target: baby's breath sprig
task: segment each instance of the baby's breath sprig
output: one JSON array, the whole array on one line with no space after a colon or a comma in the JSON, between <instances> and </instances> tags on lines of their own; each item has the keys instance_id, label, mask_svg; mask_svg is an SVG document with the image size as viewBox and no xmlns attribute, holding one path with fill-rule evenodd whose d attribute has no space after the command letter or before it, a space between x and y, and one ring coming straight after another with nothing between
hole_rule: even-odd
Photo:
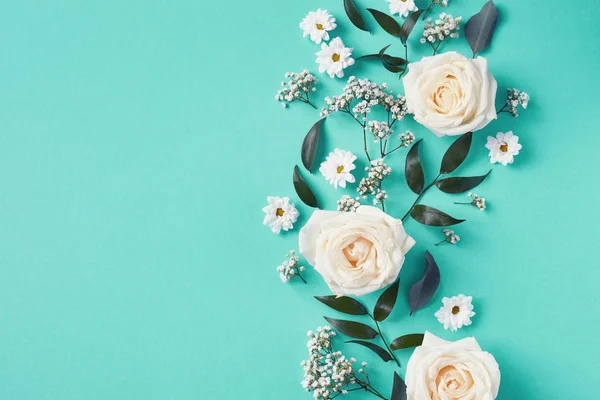
<instances>
[{"instance_id":1,"label":"baby's breath sprig","mask_svg":"<svg viewBox=\"0 0 600 400\"><path fill-rule=\"evenodd\" d=\"M431 18L427 18L427 22L424 26L423 38L420 39L421 43L427 43L433 48L433 55L436 54L442 42L449 38L458 38L459 36L460 24L462 17L455 18L451 15L442 12L437 20L434 23Z\"/></svg>"},{"instance_id":2,"label":"baby's breath sprig","mask_svg":"<svg viewBox=\"0 0 600 400\"><path fill-rule=\"evenodd\" d=\"M375 205L381 204L382 210L385 210L384 202L388 199L388 195L386 191L382 189L382 184L385 178L391 174L392 169L381 159L371 161L370 167L366 167L367 176L361 180L357 189L358 193L365 198L370 194L374 196L373 203Z\"/></svg>"},{"instance_id":3,"label":"baby's breath sprig","mask_svg":"<svg viewBox=\"0 0 600 400\"><path fill-rule=\"evenodd\" d=\"M360 197L352 198L352 197L348 195L343 195L342 198L337 201L337 209L338 211L349 212L355 212L361 204L360 203Z\"/></svg>"},{"instance_id":4,"label":"baby's breath sprig","mask_svg":"<svg viewBox=\"0 0 600 400\"><path fill-rule=\"evenodd\" d=\"M484 211L486 207L486 199L482 197L481 197L477 194L472 194L474 193L470 192L469 191L468 196L472 198L472 202L456 202L453 204L463 204L472 205L476 207L481 211Z\"/></svg>"},{"instance_id":5,"label":"baby's breath sprig","mask_svg":"<svg viewBox=\"0 0 600 400\"><path fill-rule=\"evenodd\" d=\"M449 229L443 229L442 233L443 232L445 236L445 239L435 244L435 246L439 246L441 244L446 242L451 244L455 244L459 242L460 240L460 236L456 235L454 231Z\"/></svg>"},{"instance_id":6,"label":"baby's breath sprig","mask_svg":"<svg viewBox=\"0 0 600 400\"><path fill-rule=\"evenodd\" d=\"M319 81L306 69L299 73L287 72L284 77L289 79L287 82L282 80L281 84L282 88L278 92L275 98L278 101L282 102L282 107L286 107L292 102L297 100L308 104L314 108L318 108L310 101L309 95L317 90L316 89L315 84Z\"/></svg>"},{"instance_id":7,"label":"baby's breath sprig","mask_svg":"<svg viewBox=\"0 0 600 400\"><path fill-rule=\"evenodd\" d=\"M290 252L286 255L286 259L281 265L277 267L277 271L279 272L282 282L288 282L296 277L300 278L306 285L307 282L301 274L306 268L298 265L299 259L294 250L290 250Z\"/></svg>"},{"instance_id":8,"label":"baby's breath sprig","mask_svg":"<svg viewBox=\"0 0 600 400\"><path fill-rule=\"evenodd\" d=\"M530 98L528 94L519 90L520 89L512 88L514 89L509 88L507 91L507 98L506 102L500 110L498 110L497 114L504 112L509 112L514 118L518 117L518 107L520 106L524 109L526 109L528 105Z\"/></svg>"},{"instance_id":9,"label":"baby's breath sprig","mask_svg":"<svg viewBox=\"0 0 600 400\"><path fill-rule=\"evenodd\" d=\"M428 7L424 13L422 18L424 21L429 14L434 6L441 6L448 7L449 4L449 0L431 0L431 1Z\"/></svg>"}]
</instances>

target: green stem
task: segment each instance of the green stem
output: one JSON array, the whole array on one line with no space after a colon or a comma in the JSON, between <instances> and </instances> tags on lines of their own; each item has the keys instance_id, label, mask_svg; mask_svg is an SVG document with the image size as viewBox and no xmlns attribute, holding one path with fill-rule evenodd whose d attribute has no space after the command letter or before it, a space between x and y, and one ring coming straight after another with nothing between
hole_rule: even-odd
<instances>
[{"instance_id":1,"label":"green stem","mask_svg":"<svg viewBox=\"0 0 600 400\"><path fill-rule=\"evenodd\" d=\"M379 323L373 316L369 315L371 318L375 323L378 332L386 348L393 359L396 363L399 368L400 364L398 360L389 346L380 328Z\"/></svg>"},{"instance_id":2,"label":"green stem","mask_svg":"<svg viewBox=\"0 0 600 400\"><path fill-rule=\"evenodd\" d=\"M401 221L404 221L412 211L419 201L427 191L429 189L435 184L442 174L440 173L429 185L424 188L418 196L417 198L411 206L410 208L402 218Z\"/></svg>"}]
</instances>

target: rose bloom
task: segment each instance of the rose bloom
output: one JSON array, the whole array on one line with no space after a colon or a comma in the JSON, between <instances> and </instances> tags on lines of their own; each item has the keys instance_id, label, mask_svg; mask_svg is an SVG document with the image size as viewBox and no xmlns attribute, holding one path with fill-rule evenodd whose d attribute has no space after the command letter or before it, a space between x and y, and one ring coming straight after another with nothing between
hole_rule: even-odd
<instances>
[{"instance_id":1,"label":"rose bloom","mask_svg":"<svg viewBox=\"0 0 600 400\"><path fill-rule=\"evenodd\" d=\"M354 295L359 296L373 292L390 284L396 280L404 261L405 255L416 242L405 232L402 222L389 216L378 208L370 206L361 206L354 212L345 212L316 210L299 234L299 248L301 253L323 277L335 295Z\"/></svg>"},{"instance_id":2,"label":"rose bloom","mask_svg":"<svg viewBox=\"0 0 600 400\"><path fill-rule=\"evenodd\" d=\"M493 356L486 352L482 351L475 338L471 337L454 342L445 341L426 331L422 345L416 348L407 365L406 378L408 400L453 400L457 399L492 400L497 397L500 381L500 373L498 365Z\"/></svg>"},{"instance_id":3,"label":"rose bloom","mask_svg":"<svg viewBox=\"0 0 600 400\"><path fill-rule=\"evenodd\" d=\"M449 52L429 57L424 57L421 61L409 64L409 72L403 79L407 107L409 112L414 114L415 120L429 129L439 137L446 135L458 135L479 130L483 128L491 121L497 118L495 99L497 88L497 82L488 70L486 59L481 57L470 59L456 52Z\"/></svg>"}]
</instances>

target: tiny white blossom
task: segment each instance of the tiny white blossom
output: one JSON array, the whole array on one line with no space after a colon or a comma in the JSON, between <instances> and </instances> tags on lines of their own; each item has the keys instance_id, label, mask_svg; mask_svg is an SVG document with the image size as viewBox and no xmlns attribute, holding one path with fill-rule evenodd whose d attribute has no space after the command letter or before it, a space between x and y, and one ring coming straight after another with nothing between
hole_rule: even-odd
<instances>
[{"instance_id":1,"label":"tiny white blossom","mask_svg":"<svg viewBox=\"0 0 600 400\"><path fill-rule=\"evenodd\" d=\"M528 103L530 99L529 94L522 92L518 89L514 88L507 90L507 98L506 103L500 111L501 112L508 108L508 112L514 117L518 117L518 107L520 106L524 109L528 108Z\"/></svg>"},{"instance_id":2,"label":"tiny white blossom","mask_svg":"<svg viewBox=\"0 0 600 400\"><path fill-rule=\"evenodd\" d=\"M295 223L299 215L299 213L292 202L291 204L288 197L283 197L269 196L267 199L268 205L261 210L266 214L263 221L263 224L269 226L273 233L279 234L281 230L287 231L293 228L293 223Z\"/></svg>"},{"instance_id":3,"label":"tiny white blossom","mask_svg":"<svg viewBox=\"0 0 600 400\"><path fill-rule=\"evenodd\" d=\"M445 329L449 329L452 331L456 331L464 326L468 326L472 323L471 319L475 314L471 296L465 296L461 294L451 298L445 297L442 299L443 305L435 314L435 315L439 322L443 324Z\"/></svg>"},{"instance_id":4,"label":"tiny white blossom","mask_svg":"<svg viewBox=\"0 0 600 400\"><path fill-rule=\"evenodd\" d=\"M337 205L337 210L346 212L355 211L360 207L360 197L352 198L352 197L348 195L344 195L341 199L337 201L338 207Z\"/></svg>"},{"instance_id":5,"label":"tiny white blossom","mask_svg":"<svg viewBox=\"0 0 600 400\"><path fill-rule=\"evenodd\" d=\"M514 156L518 155L520 150L522 149L522 145L518 143L519 137L513 134L511 131L505 133L499 132L495 138L488 135L486 147L489 151L490 163L500 163L505 166L508 164L512 164L514 160Z\"/></svg>"},{"instance_id":6,"label":"tiny white blossom","mask_svg":"<svg viewBox=\"0 0 600 400\"><path fill-rule=\"evenodd\" d=\"M277 271L279 272L280 278L284 283L289 281L298 276L304 283L306 283L305 279L302 277L301 272L303 272L305 268L298 265L299 259L294 250L290 250L290 252L286 255L286 259L281 265L277 267Z\"/></svg>"},{"instance_id":7,"label":"tiny white blossom","mask_svg":"<svg viewBox=\"0 0 600 400\"><path fill-rule=\"evenodd\" d=\"M282 107L287 107L287 104L297 100L311 105L316 108L311 102L309 98L309 93L315 92L317 88L313 86L319 81L308 70L304 70L298 73L288 72L284 76L289 79L289 81L281 82L281 88L276 95L275 99L282 102Z\"/></svg>"},{"instance_id":8,"label":"tiny white blossom","mask_svg":"<svg viewBox=\"0 0 600 400\"><path fill-rule=\"evenodd\" d=\"M445 236L445 239L434 245L437 246L441 244L446 242L451 244L455 244L459 242L460 240L460 236L456 235L454 231L449 229L443 229L442 233L443 232Z\"/></svg>"},{"instance_id":9,"label":"tiny white blossom","mask_svg":"<svg viewBox=\"0 0 600 400\"><path fill-rule=\"evenodd\" d=\"M385 0L391 4L389 4L390 14L394 14L397 13L401 16L406 17L411 12L418 11L417 7L414 0Z\"/></svg>"},{"instance_id":10,"label":"tiny white blossom","mask_svg":"<svg viewBox=\"0 0 600 400\"><path fill-rule=\"evenodd\" d=\"M355 168L354 161L358 158L351 152L342 150L337 148L325 158L327 160L322 163L319 170L325 178L331 184L337 189L338 186L345 188L346 186L346 182L351 183L355 183L355 178L351 173Z\"/></svg>"},{"instance_id":11,"label":"tiny white blossom","mask_svg":"<svg viewBox=\"0 0 600 400\"><path fill-rule=\"evenodd\" d=\"M310 35L310 39L319 45L324 40L329 40L329 34L328 32L336 28L336 20L327 10L317 9L317 11L310 11L300 24L300 28L304 31L303 37Z\"/></svg>"},{"instance_id":12,"label":"tiny white blossom","mask_svg":"<svg viewBox=\"0 0 600 400\"><path fill-rule=\"evenodd\" d=\"M342 78L344 74L343 70L348 67L354 65L355 61L351 56L352 54L353 48L346 48L340 37L335 37L329 44L323 43L321 46L321 51L316 53L317 57L316 61L319 65L319 73L327 72L332 79L335 76Z\"/></svg>"}]
</instances>

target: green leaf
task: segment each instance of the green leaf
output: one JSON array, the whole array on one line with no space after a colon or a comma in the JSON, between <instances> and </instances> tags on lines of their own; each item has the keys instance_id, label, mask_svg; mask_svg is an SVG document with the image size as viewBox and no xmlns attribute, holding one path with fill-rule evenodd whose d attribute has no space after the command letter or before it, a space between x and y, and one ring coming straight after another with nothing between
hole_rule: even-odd
<instances>
[{"instance_id":1,"label":"green leaf","mask_svg":"<svg viewBox=\"0 0 600 400\"><path fill-rule=\"evenodd\" d=\"M401 28L397 21L392 17L380 11L374 9L368 8L367 10L371 13L379 25L387 32L392 36L401 37Z\"/></svg>"},{"instance_id":2,"label":"green leaf","mask_svg":"<svg viewBox=\"0 0 600 400\"><path fill-rule=\"evenodd\" d=\"M392 55L383 54L383 60L387 63L391 65L398 66L404 65L406 64L406 60L400 57L390 56ZM364 55L357 58L356 60L365 59L372 59L381 60L382 56L381 55L381 50L379 53L373 54ZM391 46L389 45L384 48L385 49L386 49Z\"/></svg>"},{"instance_id":3,"label":"green leaf","mask_svg":"<svg viewBox=\"0 0 600 400\"><path fill-rule=\"evenodd\" d=\"M346 296L338 297L334 295L328 296L315 296L315 300L316 299L329 307L338 311L344 313L352 315L367 315L368 313L367 309L357 300Z\"/></svg>"},{"instance_id":4,"label":"green leaf","mask_svg":"<svg viewBox=\"0 0 600 400\"><path fill-rule=\"evenodd\" d=\"M374 309L374 319L379 322L384 321L389 315L392 311L395 305L397 299L399 287L400 280L398 279L382 293L378 299Z\"/></svg>"},{"instance_id":5,"label":"green leaf","mask_svg":"<svg viewBox=\"0 0 600 400\"><path fill-rule=\"evenodd\" d=\"M307 205L311 207L317 208L318 204L317 200L304 178L300 175L298 166L296 165L294 168L293 181L294 187L299 198Z\"/></svg>"},{"instance_id":6,"label":"green leaf","mask_svg":"<svg viewBox=\"0 0 600 400\"><path fill-rule=\"evenodd\" d=\"M436 186L443 192L452 194L461 193L471 190L477 186L487 178L491 171L481 176L465 177L451 177L440 180L436 182Z\"/></svg>"},{"instance_id":7,"label":"green leaf","mask_svg":"<svg viewBox=\"0 0 600 400\"><path fill-rule=\"evenodd\" d=\"M409 290L409 300L411 315L416 311L424 307L431 299L435 293L440 283L440 271L435 261L430 253L426 250L426 268L422 279L415 283Z\"/></svg>"},{"instance_id":8,"label":"green leaf","mask_svg":"<svg viewBox=\"0 0 600 400\"><path fill-rule=\"evenodd\" d=\"M480 12L471 17L465 26L464 31L465 36L473 52L473 58L480 52L488 47L491 41L498 19L498 11L494 4L493 0L489 0L483 7Z\"/></svg>"},{"instance_id":9,"label":"green leaf","mask_svg":"<svg viewBox=\"0 0 600 400\"><path fill-rule=\"evenodd\" d=\"M390 398L390 400L406 400L407 398L407 387L405 383L399 375L395 372L394 373L394 380L392 392Z\"/></svg>"},{"instance_id":10,"label":"green leaf","mask_svg":"<svg viewBox=\"0 0 600 400\"><path fill-rule=\"evenodd\" d=\"M387 362L393 359L391 355L386 350L379 346L370 342L359 340L349 340L351 341L346 341L346 343L352 343L361 345L368 348L374 352L385 362Z\"/></svg>"},{"instance_id":11,"label":"green leaf","mask_svg":"<svg viewBox=\"0 0 600 400\"><path fill-rule=\"evenodd\" d=\"M403 44L405 45L410 35L413 30L415 25L423 11L424 10L418 10L418 11L411 13L406 19L401 27L401 31L400 38Z\"/></svg>"},{"instance_id":12,"label":"green leaf","mask_svg":"<svg viewBox=\"0 0 600 400\"><path fill-rule=\"evenodd\" d=\"M368 31L366 24L364 20L356 6L353 0L344 0L344 8L347 15L351 22L358 28L364 31Z\"/></svg>"},{"instance_id":13,"label":"green leaf","mask_svg":"<svg viewBox=\"0 0 600 400\"><path fill-rule=\"evenodd\" d=\"M325 317L324 317L330 325L341 333L348 336L359 339L373 339L378 336L378 333L371 327L362 323L346 320L341 320Z\"/></svg>"},{"instance_id":14,"label":"green leaf","mask_svg":"<svg viewBox=\"0 0 600 400\"><path fill-rule=\"evenodd\" d=\"M409 335L404 335L397 338L392 341L390 345L391 350L396 350L409 348L419 346L422 344L424 338L424 334L407 334Z\"/></svg>"},{"instance_id":15,"label":"green leaf","mask_svg":"<svg viewBox=\"0 0 600 400\"><path fill-rule=\"evenodd\" d=\"M391 45L389 45L380 50L379 56L382 63L385 68L389 71L394 73L402 71L404 68L394 65L390 64L386 62L384 56L385 56L384 51Z\"/></svg>"},{"instance_id":16,"label":"green leaf","mask_svg":"<svg viewBox=\"0 0 600 400\"><path fill-rule=\"evenodd\" d=\"M423 139L420 139L414 144L408 152L406 157L405 166L405 177L408 185L411 190L416 194L421 194L424 184L424 174L419 155L419 145Z\"/></svg>"},{"instance_id":17,"label":"green leaf","mask_svg":"<svg viewBox=\"0 0 600 400\"><path fill-rule=\"evenodd\" d=\"M301 156L302 162L305 168L310 172L313 166L314 160L318 146L321 128L322 123L324 122L326 118L322 118L313 125L305 137L302 145Z\"/></svg>"},{"instance_id":18,"label":"green leaf","mask_svg":"<svg viewBox=\"0 0 600 400\"><path fill-rule=\"evenodd\" d=\"M468 132L461 136L456 140L455 140L445 153L443 157L440 169L440 174L447 174L452 172L458 168L463 163L469 152L472 140L472 132Z\"/></svg>"},{"instance_id":19,"label":"green leaf","mask_svg":"<svg viewBox=\"0 0 600 400\"><path fill-rule=\"evenodd\" d=\"M422 224L432 226L449 226L458 224L464 222L465 220L456 219L441 211L429 206L419 204L414 207L410 214L413 219Z\"/></svg>"}]
</instances>

